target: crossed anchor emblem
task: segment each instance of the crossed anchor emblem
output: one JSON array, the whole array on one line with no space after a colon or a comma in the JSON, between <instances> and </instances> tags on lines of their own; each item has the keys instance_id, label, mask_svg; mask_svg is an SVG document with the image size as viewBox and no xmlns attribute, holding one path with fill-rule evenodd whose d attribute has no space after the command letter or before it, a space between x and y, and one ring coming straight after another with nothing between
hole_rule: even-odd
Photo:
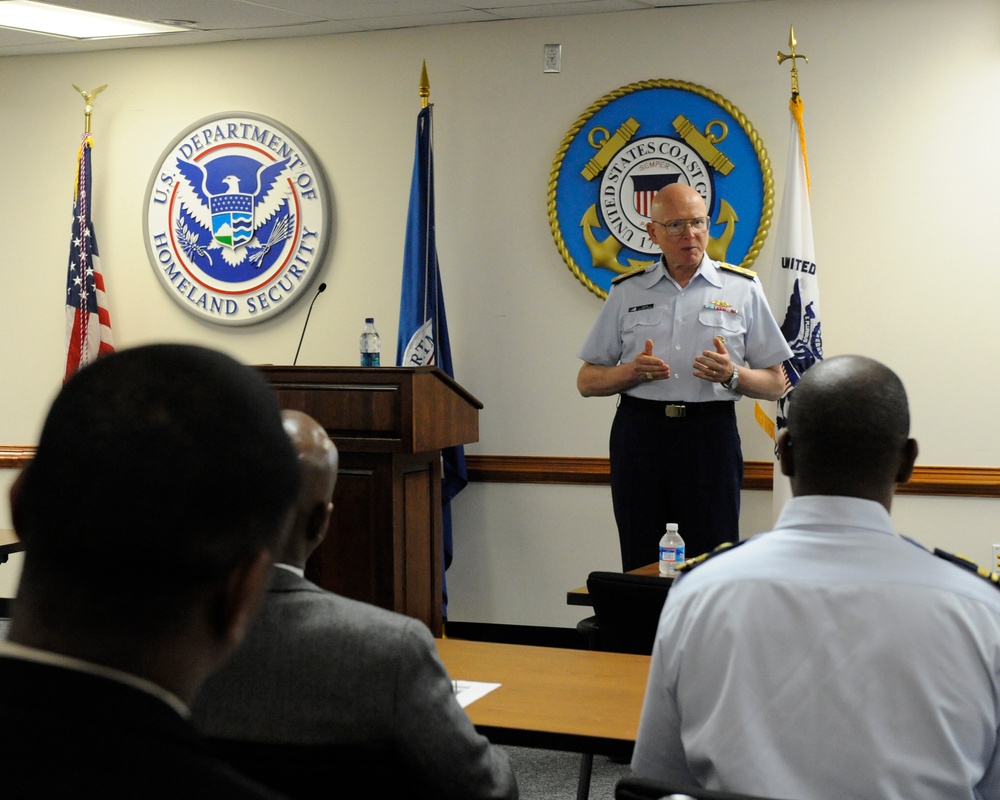
<instances>
[{"instance_id":1,"label":"crossed anchor emblem","mask_svg":"<svg viewBox=\"0 0 1000 800\"><path fill-rule=\"evenodd\" d=\"M620 260L621 242L610 232L601 240L593 229L604 230L595 202L585 211L580 221L583 237L595 268L607 269L619 274L641 267L647 267L655 261L629 258L624 265ZM720 119L709 122L704 131L698 131L692 122L679 114L672 122L675 130L703 161L705 166L726 176L736 167L716 145L724 140L728 134L728 127ZM588 140L598 151L580 172L585 179L590 180L598 176L624 147L632 140L641 125L633 118L628 118L612 136L606 128L597 125L589 133ZM721 235L710 238L706 251L713 260L724 261L739 219L735 210L725 199L721 199L714 223L725 225ZM650 199L656 190L651 190L647 193Z\"/></svg>"}]
</instances>

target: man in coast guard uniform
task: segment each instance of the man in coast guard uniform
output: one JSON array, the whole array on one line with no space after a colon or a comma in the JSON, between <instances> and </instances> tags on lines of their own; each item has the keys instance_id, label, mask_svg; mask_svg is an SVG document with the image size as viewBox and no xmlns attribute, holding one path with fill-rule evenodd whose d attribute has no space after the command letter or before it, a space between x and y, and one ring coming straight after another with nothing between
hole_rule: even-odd
<instances>
[{"instance_id":1,"label":"man in coast guard uniform","mask_svg":"<svg viewBox=\"0 0 1000 800\"><path fill-rule=\"evenodd\" d=\"M1000 598L995 575L974 572L938 558L895 532L889 515L895 484L909 479L918 449L910 435L906 394L898 377L881 363L857 356L839 356L813 365L797 385L786 428L779 437L782 472L790 477L793 497L784 507L773 530L713 555L683 574L670 592L659 623L632 766L638 776L664 783L665 794L694 786L771 797L835 800L842 798L953 800L1000 797Z\"/></svg>"},{"instance_id":2,"label":"man in coast guard uniform","mask_svg":"<svg viewBox=\"0 0 1000 800\"><path fill-rule=\"evenodd\" d=\"M677 522L689 556L709 551L722 542L739 539L739 508L743 463L733 401L742 396L776 401L784 389L780 363L792 354L767 304L763 289L752 271L714 261L705 256L710 224L703 199L693 188L680 183L666 186L655 196L646 232L663 253L656 265L617 278L579 357L584 361L576 382L583 397L621 394L610 440L611 488L625 571L656 561L659 541L667 522Z\"/></svg>"}]
</instances>

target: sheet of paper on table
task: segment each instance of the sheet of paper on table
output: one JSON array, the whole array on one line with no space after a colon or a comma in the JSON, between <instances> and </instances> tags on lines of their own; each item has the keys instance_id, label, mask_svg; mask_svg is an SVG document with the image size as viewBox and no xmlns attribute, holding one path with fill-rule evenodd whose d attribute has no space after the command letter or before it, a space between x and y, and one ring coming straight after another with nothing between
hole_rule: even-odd
<instances>
[{"instance_id":1,"label":"sheet of paper on table","mask_svg":"<svg viewBox=\"0 0 1000 800\"><path fill-rule=\"evenodd\" d=\"M470 681L452 680L453 690L460 706L464 708L473 702L483 697L500 686L501 684L497 683L477 682Z\"/></svg>"}]
</instances>

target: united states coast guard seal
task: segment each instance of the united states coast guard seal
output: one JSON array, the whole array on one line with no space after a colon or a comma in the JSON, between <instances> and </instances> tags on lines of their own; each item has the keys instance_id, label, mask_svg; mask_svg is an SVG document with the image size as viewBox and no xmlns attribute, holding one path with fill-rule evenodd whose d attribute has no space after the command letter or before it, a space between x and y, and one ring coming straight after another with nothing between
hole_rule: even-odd
<instances>
[{"instance_id":1,"label":"united states coast guard seal","mask_svg":"<svg viewBox=\"0 0 1000 800\"><path fill-rule=\"evenodd\" d=\"M150 178L145 197L144 231L146 247L152 266L169 295L187 311L204 320L225 325L255 324L289 308L305 291L318 272L330 238L330 191L315 157L293 132L274 120L248 113L232 112L204 118L181 133L164 152Z\"/></svg>"},{"instance_id":2,"label":"united states coast guard seal","mask_svg":"<svg viewBox=\"0 0 1000 800\"><path fill-rule=\"evenodd\" d=\"M616 276L656 260L661 253L646 234L652 199L666 184L681 182L696 189L705 201L712 223L708 257L749 267L759 253L770 225L773 209L773 181L769 158L754 128L735 106L706 88L694 84L665 79L644 81L620 88L597 101L574 124L559 147L551 170L548 191L549 221L556 244L566 264L584 286L603 299Z\"/></svg>"}]
</instances>

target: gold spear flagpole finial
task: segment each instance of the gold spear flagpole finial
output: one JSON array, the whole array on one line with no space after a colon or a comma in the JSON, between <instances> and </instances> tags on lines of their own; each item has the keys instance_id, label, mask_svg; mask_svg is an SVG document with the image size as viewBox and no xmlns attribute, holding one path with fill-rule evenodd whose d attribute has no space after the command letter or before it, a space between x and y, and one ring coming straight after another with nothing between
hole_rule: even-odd
<instances>
[{"instance_id":1,"label":"gold spear flagpole finial","mask_svg":"<svg viewBox=\"0 0 1000 800\"><path fill-rule=\"evenodd\" d=\"M423 62L422 71L419 88L419 95L421 99L421 108L427 108L429 104L430 87L429 82L425 59Z\"/></svg>"},{"instance_id":2,"label":"gold spear flagpole finial","mask_svg":"<svg viewBox=\"0 0 1000 800\"><path fill-rule=\"evenodd\" d=\"M790 25L789 42L790 54L784 54L779 50L777 54L777 61L780 66L785 60L792 60L791 79L791 89L793 98L798 97L799 92L797 62L796 59L801 58L808 64L808 57L801 54L797 54L795 49L797 44L794 32L794 27Z\"/></svg>"},{"instance_id":3,"label":"gold spear flagpole finial","mask_svg":"<svg viewBox=\"0 0 1000 800\"><path fill-rule=\"evenodd\" d=\"M107 84L101 86L88 92L73 84L73 88L82 96L85 102L85 133L90 133L91 129L91 117L94 101L97 95L107 88Z\"/></svg>"}]
</instances>

